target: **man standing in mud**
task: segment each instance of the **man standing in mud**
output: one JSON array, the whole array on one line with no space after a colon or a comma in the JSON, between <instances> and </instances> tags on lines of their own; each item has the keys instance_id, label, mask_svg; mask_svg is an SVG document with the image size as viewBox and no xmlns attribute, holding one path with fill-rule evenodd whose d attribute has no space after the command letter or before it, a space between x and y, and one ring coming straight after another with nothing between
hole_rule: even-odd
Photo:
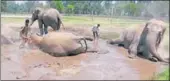
<instances>
[{"instance_id":1,"label":"man standing in mud","mask_svg":"<svg viewBox=\"0 0 170 81\"><path fill-rule=\"evenodd\" d=\"M20 36L22 40L22 43L20 44L20 48L22 48L28 40L27 37L27 35L30 30L30 28L28 26L29 22L29 18L26 18L25 21L25 26L21 27Z\"/></svg>"},{"instance_id":2,"label":"man standing in mud","mask_svg":"<svg viewBox=\"0 0 170 81\"><path fill-rule=\"evenodd\" d=\"M100 24L96 24L98 25L93 26L92 30L93 34L94 42L94 48L97 52L98 41L99 37L99 30Z\"/></svg>"}]
</instances>

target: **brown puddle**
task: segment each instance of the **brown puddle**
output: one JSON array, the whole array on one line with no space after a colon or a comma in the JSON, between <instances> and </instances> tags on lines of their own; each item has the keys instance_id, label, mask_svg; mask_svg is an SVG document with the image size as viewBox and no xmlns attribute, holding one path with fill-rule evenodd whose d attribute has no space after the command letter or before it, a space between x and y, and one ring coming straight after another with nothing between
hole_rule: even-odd
<instances>
[{"instance_id":1,"label":"brown puddle","mask_svg":"<svg viewBox=\"0 0 170 81\"><path fill-rule=\"evenodd\" d=\"M45 53L42 52L38 50L32 50L32 51L28 53L24 56L23 57L23 62L22 64L26 71L29 72L29 70L30 70L36 66L39 66L49 68L53 70L55 72L56 72L57 75L61 75L64 74L60 71L66 71L66 74L69 70L69 75L71 71L72 72L71 75L72 74L76 73L74 71L79 70L80 67L79 66L81 65L81 61L87 58L87 54L83 53L85 54L80 54L75 56L71 56L59 57L54 57ZM45 66L40 66L43 65ZM72 71L70 70L74 70Z\"/></svg>"},{"instance_id":2,"label":"brown puddle","mask_svg":"<svg viewBox=\"0 0 170 81\"><path fill-rule=\"evenodd\" d=\"M118 47L120 48L116 48L121 52L122 52L122 53L125 57L126 55L127 61L133 68L137 69L137 71L138 71L140 75L140 79L143 80L147 80L153 77L155 73L157 70L157 65L155 63L151 62L148 60L141 58L137 57L137 59L133 60L128 58L128 54L127 50L121 47Z\"/></svg>"}]
</instances>

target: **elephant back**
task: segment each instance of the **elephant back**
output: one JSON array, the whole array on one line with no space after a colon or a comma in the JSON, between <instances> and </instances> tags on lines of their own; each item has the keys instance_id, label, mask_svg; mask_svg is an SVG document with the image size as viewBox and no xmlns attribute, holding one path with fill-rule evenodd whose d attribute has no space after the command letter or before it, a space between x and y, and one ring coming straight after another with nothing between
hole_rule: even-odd
<instances>
[{"instance_id":1,"label":"elephant back","mask_svg":"<svg viewBox=\"0 0 170 81\"><path fill-rule=\"evenodd\" d=\"M64 52L73 51L80 47L81 45L77 43L74 39L76 36L71 33L59 32L51 32L49 33L45 36L43 38L41 42L41 47L49 49L54 49L53 51L51 52L57 52L61 49L60 53L61 52ZM57 48L55 49L53 48Z\"/></svg>"}]
</instances>

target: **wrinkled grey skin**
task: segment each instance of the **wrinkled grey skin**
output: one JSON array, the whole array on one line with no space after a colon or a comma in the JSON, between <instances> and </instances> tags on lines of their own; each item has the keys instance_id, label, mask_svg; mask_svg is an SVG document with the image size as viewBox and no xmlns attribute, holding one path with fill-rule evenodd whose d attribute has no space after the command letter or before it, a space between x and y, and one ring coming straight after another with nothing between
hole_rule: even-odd
<instances>
[{"instance_id":1,"label":"wrinkled grey skin","mask_svg":"<svg viewBox=\"0 0 170 81\"><path fill-rule=\"evenodd\" d=\"M156 20L150 20L150 21L146 23L145 27L144 27L142 32L140 33L134 30L127 30L123 31L123 33L121 34L119 39L113 40L109 40L108 43L111 44L115 44L122 45L127 49L128 49L129 54L131 55L128 55L132 58L134 58L137 54L142 53L142 55L148 59L152 59L157 60L164 62L169 62L169 61L162 58L161 58L160 54L158 54L157 50L161 41L162 41L164 34L166 30L166 28L165 27L160 25L161 24L154 23L158 21Z\"/></svg>"},{"instance_id":2,"label":"wrinkled grey skin","mask_svg":"<svg viewBox=\"0 0 170 81\"><path fill-rule=\"evenodd\" d=\"M29 26L31 26L34 22L34 21L38 20L39 27L40 31L40 35L43 35L45 33L46 34L48 33L47 29L49 25L50 26L54 29L52 30L56 30L56 31L60 29L60 24L62 24L63 25L60 14L57 10L52 8L45 10L44 10L40 8L36 8L33 12L32 14L31 21Z\"/></svg>"},{"instance_id":3,"label":"wrinkled grey skin","mask_svg":"<svg viewBox=\"0 0 170 81\"><path fill-rule=\"evenodd\" d=\"M70 56L75 55L86 52L90 52L92 51L87 51L87 49L88 49L86 40L93 41L93 39L91 37L77 36L71 33L63 32L50 32L43 37L39 36L35 34L31 35L30 38L33 43L33 45L35 45L43 51L50 54L50 55L58 57L61 56Z\"/></svg>"}]
</instances>

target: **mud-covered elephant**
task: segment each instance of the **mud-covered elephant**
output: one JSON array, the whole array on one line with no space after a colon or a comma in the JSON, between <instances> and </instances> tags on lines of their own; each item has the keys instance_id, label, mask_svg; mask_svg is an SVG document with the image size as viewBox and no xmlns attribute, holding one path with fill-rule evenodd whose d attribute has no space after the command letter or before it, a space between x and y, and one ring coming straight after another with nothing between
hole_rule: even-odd
<instances>
[{"instance_id":1,"label":"mud-covered elephant","mask_svg":"<svg viewBox=\"0 0 170 81\"><path fill-rule=\"evenodd\" d=\"M108 43L110 44L114 44L123 45L127 50L128 48L129 56L129 57L133 58L138 54L142 53L142 55L148 59L157 61L158 60L164 62L170 62L167 60L162 58L160 54L157 51L158 48L163 38L165 31L166 31L165 24L163 21L155 19L152 19L148 21L145 25L145 26L134 28L136 29L127 29L121 33L120 38L113 40L109 40Z\"/></svg>"},{"instance_id":2,"label":"mud-covered elephant","mask_svg":"<svg viewBox=\"0 0 170 81\"><path fill-rule=\"evenodd\" d=\"M87 51L87 44L86 40L92 41L93 39L89 37L87 37L77 36L71 33L63 32L56 32L52 31L54 32L50 32L43 37L36 35L37 34L32 34L29 38L30 41L31 39L32 45L35 45L43 51L50 54L50 55L55 56L67 56L79 54ZM83 42L84 40L84 44Z\"/></svg>"},{"instance_id":3,"label":"mud-covered elephant","mask_svg":"<svg viewBox=\"0 0 170 81\"><path fill-rule=\"evenodd\" d=\"M64 26L61 19L60 13L58 12L59 11L53 8L50 8L45 10L41 8L35 8L35 10L33 10L33 11L30 24L29 26L31 26L34 22L34 21L38 20L39 27L40 31L40 35L43 35L45 33L46 34L49 32L47 30L48 26L51 26L53 29L54 30L56 31L60 29L60 25L62 24L63 26L64 28Z\"/></svg>"}]
</instances>

